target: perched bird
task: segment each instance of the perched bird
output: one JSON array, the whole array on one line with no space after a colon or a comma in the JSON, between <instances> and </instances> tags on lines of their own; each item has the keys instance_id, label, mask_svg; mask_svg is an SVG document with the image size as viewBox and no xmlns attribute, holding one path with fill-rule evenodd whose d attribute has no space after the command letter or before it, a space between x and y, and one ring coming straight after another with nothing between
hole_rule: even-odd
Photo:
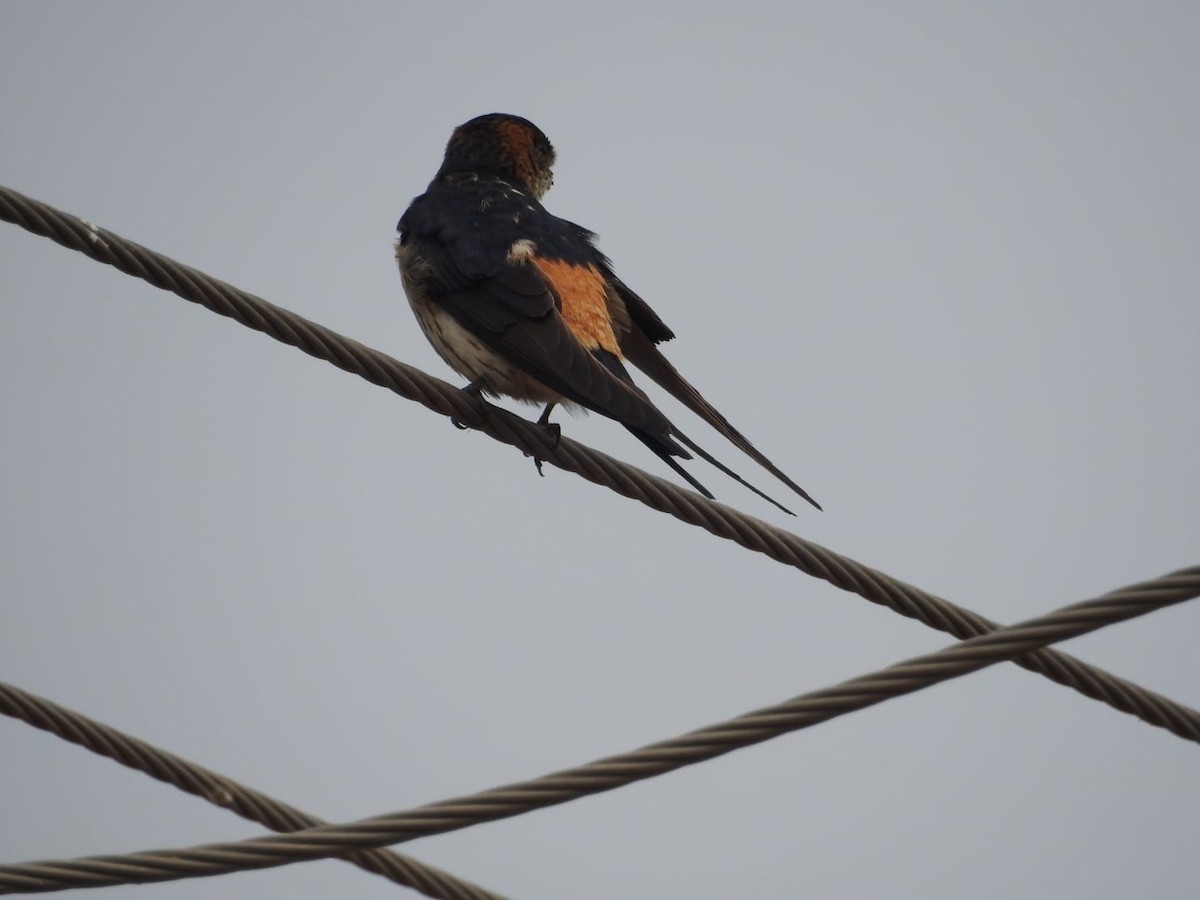
<instances>
[{"instance_id":1,"label":"perched bird","mask_svg":"<svg viewBox=\"0 0 1200 900\"><path fill-rule=\"evenodd\" d=\"M791 512L689 441L630 379L624 360L634 364L739 448L815 507L821 507L734 428L664 357L656 345L675 336L647 303L614 275L610 262L596 247L594 233L548 212L540 201L553 183L554 148L540 129L524 118L504 113L479 116L453 130L442 164L425 193L415 198L400 220L396 253L406 294L427 339L450 366L470 380L469 391L547 405L538 422L546 424L554 404L573 403L618 421L704 496L713 495L676 461L692 458L689 449L779 508Z\"/></svg>"}]
</instances>

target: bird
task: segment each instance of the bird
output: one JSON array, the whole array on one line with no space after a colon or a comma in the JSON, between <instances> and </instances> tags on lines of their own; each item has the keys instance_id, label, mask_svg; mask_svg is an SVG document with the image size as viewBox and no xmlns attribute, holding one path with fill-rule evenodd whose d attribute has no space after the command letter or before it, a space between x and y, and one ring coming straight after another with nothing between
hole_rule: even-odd
<instances>
[{"instance_id":1,"label":"bird","mask_svg":"<svg viewBox=\"0 0 1200 900\"><path fill-rule=\"evenodd\" d=\"M425 192L413 200L399 220L395 252L405 292L422 332L442 359L468 381L467 392L546 405L537 423L557 429L548 419L556 404L593 411L621 424L698 492L711 499L714 495L678 462L698 456L788 514L795 513L736 474L684 435L633 381L625 362L633 364L738 448L818 510L822 506L754 446L679 373L657 346L676 337L648 303L616 276L611 261L597 248L595 233L550 213L541 202L553 183L554 148L542 130L524 117L490 112L454 128L441 165Z\"/></svg>"}]
</instances>

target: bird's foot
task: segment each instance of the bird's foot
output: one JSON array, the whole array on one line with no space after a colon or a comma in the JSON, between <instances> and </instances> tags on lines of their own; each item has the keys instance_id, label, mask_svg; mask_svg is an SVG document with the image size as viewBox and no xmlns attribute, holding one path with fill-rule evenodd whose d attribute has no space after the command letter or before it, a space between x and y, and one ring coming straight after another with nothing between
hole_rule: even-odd
<instances>
[{"instance_id":1,"label":"bird's foot","mask_svg":"<svg viewBox=\"0 0 1200 900\"><path fill-rule=\"evenodd\" d=\"M482 393L484 385L483 378L473 381L462 389L463 394L467 394L476 399L482 399ZM452 416L450 420L453 426L460 430L469 430L470 426L462 422L457 418Z\"/></svg>"},{"instance_id":2,"label":"bird's foot","mask_svg":"<svg viewBox=\"0 0 1200 900\"><path fill-rule=\"evenodd\" d=\"M556 423L543 423L542 426L551 436L551 447L556 449L561 439L561 427ZM535 467L539 475L545 477L543 469L544 460L535 455L533 456Z\"/></svg>"},{"instance_id":3,"label":"bird's foot","mask_svg":"<svg viewBox=\"0 0 1200 900\"><path fill-rule=\"evenodd\" d=\"M550 448L556 448L561 440L561 427L556 423L549 422L549 416L555 405L553 401L546 405L536 424L544 429L550 436ZM543 467L544 460L538 456L533 455L536 470L541 477L545 477Z\"/></svg>"}]
</instances>

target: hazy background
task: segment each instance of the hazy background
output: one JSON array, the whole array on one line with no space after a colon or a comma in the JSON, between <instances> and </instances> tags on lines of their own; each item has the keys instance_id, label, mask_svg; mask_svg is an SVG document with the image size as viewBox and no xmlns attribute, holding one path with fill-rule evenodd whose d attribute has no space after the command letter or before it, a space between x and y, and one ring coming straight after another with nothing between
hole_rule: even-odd
<instances>
[{"instance_id":1,"label":"hazy background","mask_svg":"<svg viewBox=\"0 0 1200 900\"><path fill-rule=\"evenodd\" d=\"M485 111L514 111L540 124L560 151L550 209L596 230L622 275L680 335L669 354L722 411L827 507L789 520L715 473L695 468L723 500L1006 623L1200 560L1200 174L1200 7L1193 3L680 4L72 3L0 3L0 180L458 383L423 340L403 297L390 248L396 219L434 173L452 126ZM553 469L541 480L521 454L139 281L7 225L0 228L0 676L335 821L377 814L530 777L673 735L948 644L947 637ZM1200 877L1200 759L1196 747L1009 665L645 784L400 848L512 897L1190 897ZM11 862L249 838L261 828L24 725L0 719L0 860ZM1068 651L1190 705L1200 705L1196 603L1071 643ZM335 861L110 893L119 897L395 897L396 886ZM563 418L568 433L656 472L664 468L611 422ZM663 401L684 429L767 486L768 479L688 415Z\"/></svg>"}]
</instances>

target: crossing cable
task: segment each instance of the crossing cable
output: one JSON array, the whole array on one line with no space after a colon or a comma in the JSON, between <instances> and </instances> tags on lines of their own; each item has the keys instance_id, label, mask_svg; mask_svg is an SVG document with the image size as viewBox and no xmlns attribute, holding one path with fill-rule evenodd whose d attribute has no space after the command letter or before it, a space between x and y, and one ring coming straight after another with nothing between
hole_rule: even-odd
<instances>
[{"instance_id":1,"label":"crossing cable","mask_svg":"<svg viewBox=\"0 0 1200 900\"><path fill-rule=\"evenodd\" d=\"M11 716L229 810L278 832L289 832L326 823L320 819L233 780L48 700L0 681L0 713ZM386 849L348 852L344 858L364 869L438 900L505 900L501 896L429 865Z\"/></svg>"},{"instance_id":2,"label":"crossing cable","mask_svg":"<svg viewBox=\"0 0 1200 900\"><path fill-rule=\"evenodd\" d=\"M41 202L0 185L0 218L25 228L304 351L554 465L726 539L962 639L995 630L997 623L786 531L694 493L565 437L555 441L547 430L323 326ZM1017 664L1186 739L1200 743L1200 712L1057 651L1045 650L1024 656Z\"/></svg>"},{"instance_id":3,"label":"crossing cable","mask_svg":"<svg viewBox=\"0 0 1200 900\"><path fill-rule=\"evenodd\" d=\"M267 868L445 833L563 803L679 769L975 671L1057 641L1069 639L1200 595L1199 565L1132 586L902 662L882 670L662 742L543 777L405 811L339 825L327 825L286 834L188 848L0 866L0 894L158 882Z\"/></svg>"}]
</instances>

